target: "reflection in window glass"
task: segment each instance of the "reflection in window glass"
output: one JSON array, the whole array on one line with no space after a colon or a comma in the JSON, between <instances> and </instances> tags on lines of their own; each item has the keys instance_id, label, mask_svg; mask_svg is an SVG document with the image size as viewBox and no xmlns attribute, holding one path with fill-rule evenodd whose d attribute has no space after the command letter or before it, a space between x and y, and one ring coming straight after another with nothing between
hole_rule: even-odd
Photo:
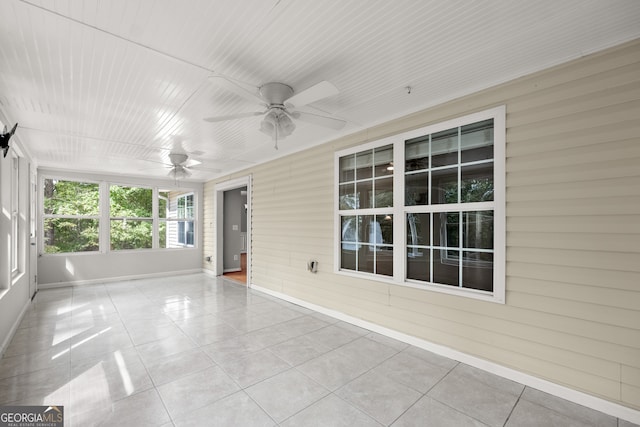
<instances>
[{"instance_id":1,"label":"reflection in window glass","mask_svg":"<svg viewBox=\"0 0 640 427\"><path fill-rule=\"evenodd\" d=\"M437 170L432 172L431 183L431 193L432 197L431 202L433 204L443 204L458 203L458 168L448 168Z\"/></svg>"},{"instance_id":2,"label":"reflection in window glass","mask_svg":"<svg viewBox=\"0 0 640 427\"><path fill-rule=\"evenodd\" d=\"M458 128L454 128L447 130L432 134L431 139L431 167L433 168L458 164L459 139L458 134Z\"/></svg>"},{"instance_id":3,"label":"reflection in window glass","mask_svg":"<svg viewBox=\"0 0 640 427\"><path fill-rule=\"evenodd\" d=\"M405 172L417 171L420 170L427 170L429 167L429 152L430 136L427 135L406 141L405 146Z\"/></svg>"},{"instance_id":4,"label":"reflection in window glass","mask_svg":"<svg viewBox=\"0 0 640 427\"><path fill-rule=\"evenodd\" d=\"M493 201L494 196L493 177L493 163L483 163L469 166L463 166L461 169L461 177L460 190L462 203Z\"/></svg>"},{"instance_id":5,"label":"reflection in window glass","mask_svg":"<svg viewBox=\"0 0 640 427\"><path fill-rule=\"evenodd\" d=\"M393 276L393 215L355 215L341 217L341 269L389 276Z\"/></svg>"},{"instance_id":6,"label":"reflection in window glass","mask_svg":"<svg viewBox=\"0 0 640 427\"><path fill-rule=\"evenodd\" d=\"M380 179L375 180L375 193L374 206L375 208L392 207L393 205L393 181L391 176L386 178Z\"/></svg>"},{"instance_id":7,"label":"reflection in window glass","mask_svg":"<svg viewBox=\"0 0 640 427\"><path fill-rule=\"evenodd\" d=\"M493 123L493 119L482 121L461 127L461 163L473 162L481 160L493 159L493 144L494 138Z\"/></svg>"}]
</instances>

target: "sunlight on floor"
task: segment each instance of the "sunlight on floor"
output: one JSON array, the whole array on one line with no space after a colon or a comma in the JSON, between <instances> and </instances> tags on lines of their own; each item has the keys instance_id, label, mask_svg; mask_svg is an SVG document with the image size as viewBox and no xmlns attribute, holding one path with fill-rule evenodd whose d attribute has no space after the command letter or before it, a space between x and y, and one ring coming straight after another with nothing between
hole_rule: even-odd
<instances>
[{"instance_id":1,"label":"sunlight on floor","mask_svg":"<svg viewBox=\"0 0 640 427\"><path fill-rule=\"evenodd\" d=\"M131 378L125 362L121 352L119 350L114 353L114 356L117 364L122 381L127 396L131 395L135 389L131 380Z\"/></svg>"},{"instance_id":2,"label":"sunlight on floor","mask_svg":"<svg viewBox=\"0 0 640 427\"><path fill-rule=\"evenodd\" d=\"M105 333L112 329L111 327L108 327L88 337L77 343L70 346L70 348L63 351L57 354L52 357L52 360L54 360L70 351L75 348L76 348Z\"/></svg>"}]
</instances>

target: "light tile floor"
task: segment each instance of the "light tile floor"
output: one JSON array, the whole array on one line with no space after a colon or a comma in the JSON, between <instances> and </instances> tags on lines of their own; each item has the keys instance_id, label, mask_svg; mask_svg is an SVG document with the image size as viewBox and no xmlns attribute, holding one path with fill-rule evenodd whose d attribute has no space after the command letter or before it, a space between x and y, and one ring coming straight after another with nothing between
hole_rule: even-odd
<instances>
[{"instance_id":1,"label":"light tile floor","mask_svg":"<svg viewBox=\"0 0 640 427\"><path fill-rule=\"evenodd\" d=\"M40 291L0 362L0 405L64 405L67 426L82 427L95 425L116 426L382 426L569 426L630 427L634 425L375 333L248 289L225 279L215 279L202 274L133 281Z\"/></svg>"}]
</instances>

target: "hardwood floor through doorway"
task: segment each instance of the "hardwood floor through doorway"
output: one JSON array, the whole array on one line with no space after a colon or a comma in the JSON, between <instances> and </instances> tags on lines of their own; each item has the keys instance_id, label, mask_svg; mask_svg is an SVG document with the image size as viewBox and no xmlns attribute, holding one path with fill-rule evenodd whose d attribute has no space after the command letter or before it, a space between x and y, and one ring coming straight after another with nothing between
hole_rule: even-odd
<instances>
[{"instance_id":1,"label":"hardwood floor through doorway","mask_svg":"<svg viewBox=\"0 0 640 427\"><path fill-rule=\"evenodd\" d=\"M242 252L241 257L241 271L224 273L223 276L228 279L230 279L243 284L246 285L247 281L247 254Z\"/></svg>"}]
</instances>

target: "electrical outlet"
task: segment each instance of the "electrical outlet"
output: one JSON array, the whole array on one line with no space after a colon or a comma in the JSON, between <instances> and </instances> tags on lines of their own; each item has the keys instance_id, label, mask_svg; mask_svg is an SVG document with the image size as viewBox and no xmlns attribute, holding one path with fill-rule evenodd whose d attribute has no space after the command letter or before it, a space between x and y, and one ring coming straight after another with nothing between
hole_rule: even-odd
<instances>
[{"instance_id":1,"label":"electrical outlet","mask_svg":"<svg viewBox=\"0 0 640 427\"><path fill-rule=\"evenodd\" d=\"M236 261L240 258L239 257L236 253L236 255L234 255L234 261Z\"/></svg>"}]
</instances>

